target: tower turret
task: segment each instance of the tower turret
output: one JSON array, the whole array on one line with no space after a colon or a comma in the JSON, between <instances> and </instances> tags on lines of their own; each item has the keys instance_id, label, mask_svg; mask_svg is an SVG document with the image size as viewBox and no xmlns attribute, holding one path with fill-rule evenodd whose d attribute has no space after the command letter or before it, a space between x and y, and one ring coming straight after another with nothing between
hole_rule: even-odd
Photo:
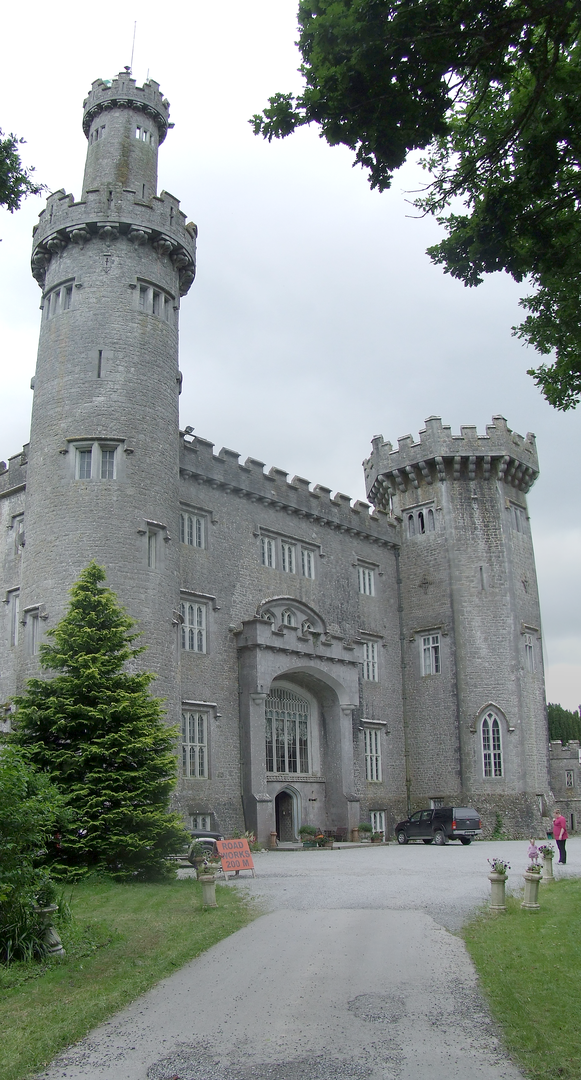
<instances>
[{"instance_id":1,"label":"tower turret","mask_svg":"<svg viewBox=\"0 0 581 1080\"><path fill-rule=\"evenodd\" d=\"M22 572L21 609L26 625L20 646L23 652L20 670L26 675L35 669L39 625L52 626L62 615L72 583L92 558L105 567L109 582L144 631L144 642L155 647L144 660L159 672L156 692L167 699L172 721L176 715L179 661L175 620L179 611L178 431L178 323L180 296L187 292L195 274L195 226L187 223L177 200L166 192L156 195L158 147L168 128L169 105L152 79L140 88L123 72L110 84L96 81L85 103L84 130L89 142L82 199L77 202L62 190L51 195L34 231L32 270L42 289L40 340L35 378L25 512L25 545Z\"/></svg>"},{"instance_id":2,"label":"tower turret","mask_svg":"<svg viewBox=\"0 0 581 1080\"><path fill-rule=\"evenodd\" d=\"M409 780L414 798L471 802L483 813L507 812L515 829L539 824L540 807L549 790L547 766L547 736L539 601L526 495L539 473L534 435L523 437L511 431L503 417L496 416L481 436L473 426L463 426L458 436L436 416L428 419L417 443L410 436L400 439L396 450L380 436L372 441L372 453L364 465L369 500L400 520L401 540L402 637L404 646Z\"/></svg>"}]
</instances>

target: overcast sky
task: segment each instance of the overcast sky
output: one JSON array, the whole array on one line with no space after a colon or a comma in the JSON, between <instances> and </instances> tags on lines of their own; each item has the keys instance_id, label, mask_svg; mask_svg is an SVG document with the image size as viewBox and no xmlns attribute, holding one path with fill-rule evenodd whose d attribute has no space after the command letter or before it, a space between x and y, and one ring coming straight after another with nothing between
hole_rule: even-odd
<instances>
[{"instance_id":1,"label":"overcast sky","mask_svg":"<svg viewBox=\"0 0 581 1080\"><path fill-rule=\"evenodd\" d=\"M518 286L499 274L470 291L429 262L424 249L440 235L433 221L414 218L408 195L423 179L413 164L400 171L388 193L375 194L345 148L330 148L310 129L271 145L254 136L247 121L274 92L300 89L295 0L196 0L168 5L104 1L99 7L50 8L33 0L25 5L11 4L3 16L2 100L0 126L27 139L22 156L51 191L62 187L79 198L86 150L81 124L83 101L95 77L111 78L130 62L134 21L138 18L133 71L139 86L150 75L170 101L174 125L160 151L159 187L174 194L199 228L198 275L181 311L182 425L222 446L356 497L365 498L361 466L376 433L393 442L409 432L416 438L425 418L436 413L458 433L461 424L476 424L481 434L494 414L503 414L514 431L536 433L542 475L529 496L543 614L548 699L575 709L581 700L580 560L581 514L576 468L581 411L559 414L546 403L525 370L537 363L536 355L511 337L510 327L521 320ZM44 202L31 197L14 216L0 209L0 303L2 383L0 457L7 458L27 442L38 332L40 291L29 269L31 231Z\"/></svg>"}]
</instances>

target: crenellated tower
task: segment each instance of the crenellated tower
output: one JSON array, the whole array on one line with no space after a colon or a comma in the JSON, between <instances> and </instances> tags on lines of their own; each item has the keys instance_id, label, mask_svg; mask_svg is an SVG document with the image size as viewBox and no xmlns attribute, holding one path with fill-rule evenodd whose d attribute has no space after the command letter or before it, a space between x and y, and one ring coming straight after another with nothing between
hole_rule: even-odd
<instances>
[{"instance_id":1,"label":"crenellated tower","mask_svg":"<svg viewBox=\"0 0 581 1080\"><path fill-rule=\"evenodd\" d=\"M95 80L84 104L83 129L89 142L81 200L61 190L51 195L34 231L32 271L42 290L40 340L35 378L25 511L25 535L20 604L23 631L19 641L21 679L35 671L39 634L63 615L71 585L92 558L106 568L108 581L132 616L138 619L149 649L143 662L158 673L155 692L166 699L169 717L177 718L179 667L177 632L179 605L178 424L178 324L180 300L194 279L196 227L187 221L176 199L166 192L157 195L157 154L169 126L169 105L153 79L138 88L127 70L110 82Z\"/></svg>"},{"instance_id":2,"label":"crenellated tower","mask_svg":"<svg viewBox=\"0 0 581 1080\"><path fill-rule=\"evenodd\" d=\"M377 507L389 511L401 524L400 572L408 776L412 800L472 801L478 807L507 813L514 828L535 822L548 793L547 736L539 601L526 495L539 473L534 435L522 437L511 431L503 417L497 415L481 436L473 426L463 426L458 436L436 416L428 419L417 443L410 436L400 439L396 450L380 436L372 441L372 453L364 465L368 496Z\"/></svg>"}]
</instances>

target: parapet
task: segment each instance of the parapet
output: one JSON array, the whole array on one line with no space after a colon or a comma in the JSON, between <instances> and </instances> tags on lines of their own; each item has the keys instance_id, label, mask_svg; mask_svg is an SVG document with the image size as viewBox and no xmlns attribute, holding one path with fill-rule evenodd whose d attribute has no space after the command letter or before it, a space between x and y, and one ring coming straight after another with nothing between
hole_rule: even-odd
<instances>
[{"instance_id":1,"label":"parapet","mask_svg":"<svg viewBox=\"0 0 581 1080\"><path fill-rule=\"evenodd\" d=\"M287 473L275 467L266 472L264 463L250 457L240 464L238 453L223 447L217 456L213 451L213 444L201 438L182 432L180 440L180 474L212 487L235 493L239 496L290 515L295 515L339 531L355 535L382 546L398 546L396 527L383 511L371 510L369 504L358 500L352 503L349 496L338 493L331 499L331 489L319 485L311 486L309 481L296 475L289 482Z\"/></svg>"},{"instance_id":2,"label":"parapet","mask_svg":"<svg viewBox=\"0 0 581 1080\"><path fill-rule=\"evenodd\" d=\"M130 70L126 69L111 81L98 79L93 82L91 90L83 104L83 130L87 139L93 120L101 113L111 108L128 108L141 111L157 125L160 145L165 138L169 124L169 102L161 94L158 83L149 78L142 87L137 87L135 80L131 78Z\"/></svg>"},{"instance_id":3,"label":"parapet","mask_svg":"<svg viewBox=\"0 0 581 1080\"><path fill-rule=\"evenodd\" d=\"M431 484L448 480L473 480L477 478L501 480L527 494L539 474L535 436L529 433L524 437L512 431L503 416L494 416L484 435L479 435L475 426L467 425L461 426L460 435L453 435L449 425L443 425L440 417L429 417L416 442L409 434L398 440L398 447L395 451L391 443L377 435L372 441L372 454L363 463L368 496L375 505L383 505L388 496L419 486L423 482Z\"/></svg>"},{"instance_id":4,"label":"parapet","mask_svg":"<svg viewBox=\"0 0 581 1080\"><path fill-rule=\"evenodd\" d=\"M17 490L25 487L26 479L29 444L28 443L23 446L22 451L12 456L8 460L8 464L4 461L0 462L0 498L6 496L10 495Z\"/></svg>"}]
</instances>

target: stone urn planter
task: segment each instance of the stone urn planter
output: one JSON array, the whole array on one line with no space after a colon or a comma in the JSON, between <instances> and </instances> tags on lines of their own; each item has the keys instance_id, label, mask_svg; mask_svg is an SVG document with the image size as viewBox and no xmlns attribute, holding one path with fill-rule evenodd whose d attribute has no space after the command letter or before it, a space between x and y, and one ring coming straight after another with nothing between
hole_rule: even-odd
<instances>
[{"instance_id":1,"label":"stone urn planter","mask_svg":"<svg viewBox=\"0 0 581 1080\"><path fill-rule=\"evenodd\" d=\"M540 910L540 906L538 902L538 892L541 879L541 873L527 870L524 875L525 886L524 899L521 904L521 908L532 911Z\"/></svg>"},{"instance_id":2,"label":"stone urn planter","mask_svg":"<svg viewBox=\"0 0 581 1080\"><path fill-rule=\"evenodd\" d=\"M53 924L53 917L58 909L58 905L54 904L44 906L34 905L33 909L40 918L41 923L43 927L43 939L47 952L48 956L65 956L65 950L59 935Z\"/></svg>"},{"instance_id":3,"label":"stone urn planter","mask_svg":"<svg viewBox=\"0 0 581 1080\"><path fill-rule=\"evenodd\" d=\"M215 874L201 874L198 878L202 885L202 903L204 908L209 907L217 907L215 888Z\"/></svg>"},{"instance_id":4,"label":"stone urn planter","mask_svg":"<svg viewBox=\"0 0 581 1080\"><path fill-rule=\"evenodd\" d=\"M507 877L507 873L499 873L492 871L488 876L491 886L490 911L502 912L506 911L506 898L505 889Z\"/></svg>"}]
</instances>

